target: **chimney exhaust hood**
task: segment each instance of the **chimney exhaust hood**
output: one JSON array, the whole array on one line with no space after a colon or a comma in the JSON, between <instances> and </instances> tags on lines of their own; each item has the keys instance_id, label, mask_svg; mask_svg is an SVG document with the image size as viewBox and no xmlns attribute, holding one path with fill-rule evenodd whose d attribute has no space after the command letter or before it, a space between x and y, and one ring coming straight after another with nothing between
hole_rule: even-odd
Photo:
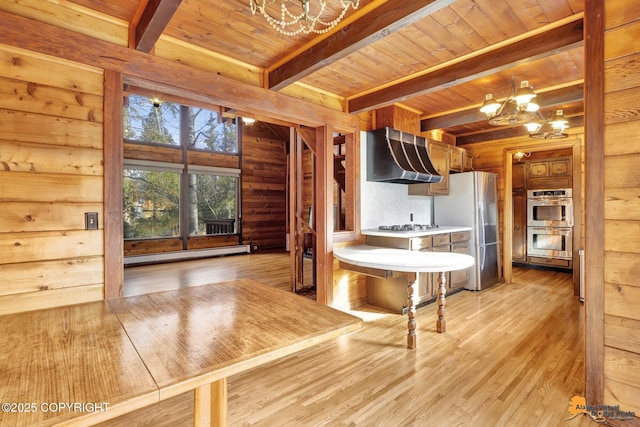
<instances>
[{"instance_id":1,"label":"chimney exhaust hood","mask_svg":"<svg viewBox=\"0 0 640 427\"><path fill-rule=\"evenodd\" d=\"M437 171L431 162L428 152L426 138L420 137L391 128L387 127L367 132L367 181L407 184L430 183L440 183L443 178Z\"/></svg>"}]
</instances>

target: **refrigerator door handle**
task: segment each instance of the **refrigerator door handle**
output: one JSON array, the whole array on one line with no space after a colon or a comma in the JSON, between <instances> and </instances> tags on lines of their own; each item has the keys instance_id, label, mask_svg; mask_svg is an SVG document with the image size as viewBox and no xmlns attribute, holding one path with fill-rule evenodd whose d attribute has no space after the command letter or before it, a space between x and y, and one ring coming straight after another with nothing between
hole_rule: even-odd
<instances>
[{"instance_id":1,"label":"refrigerator door handle","mask_svg":"<svg viewBox=\"0 0 640 427\"><path fill-rule=\"evenodd\" d=\"M488 242L486 242L485 228L484 213L483 208L481 205L478 209L477 221L478 235L479 241L476 243L480 244L484 244Z\"/></svg>"}]
</instances>

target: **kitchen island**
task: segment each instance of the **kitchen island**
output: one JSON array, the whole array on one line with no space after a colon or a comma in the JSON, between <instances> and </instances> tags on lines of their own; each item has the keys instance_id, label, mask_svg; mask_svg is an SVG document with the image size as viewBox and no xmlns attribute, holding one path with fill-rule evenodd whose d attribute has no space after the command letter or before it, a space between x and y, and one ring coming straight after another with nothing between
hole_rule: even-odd
<instances>
[{"instance_id":1,"label":"kitchen island","mask_svg":"<svg viewBox=\"0 0 640 427\"><path fill-rule=\"evenodd\" d=\"M416 251L441 252L447 253L452 252L473 255L473 244L472 227L457 225L440 226L413 224L406 224L398 226L384 227L362 230L367 245L402 249ZM406 288L404 277L392 278L385 278L369 276L366 279L366 294L368 303L396 313L406 313ZM437 301L439 290L439 273L420 273L417 280L415 301L417 307ZM464 289L472 289L475 282L474 269L470 268L445 273L447 294L455 293Z\"/></svg>"},{"instance_id":2,"label":"kitchen island","mask_svg":"<svg viewBox=\"0 0 640 427\"><path fill-rule=\"evenodd\" d=\"M446 281L445 272L466 269L474 264L474 259L469 255L444 252L428 252L363 245L334 248L334 257L340 261L340 267L346 269L373 276L386 278L395 277L399 274L407 276L408 285L407 290L408 324L407 347L411 349L416 348L416 327L415 286L417 281L418 273L439 273L437 303L438 301L436 329L440 334L446 331L445 307Z\"/></svg>"}]
</instances>

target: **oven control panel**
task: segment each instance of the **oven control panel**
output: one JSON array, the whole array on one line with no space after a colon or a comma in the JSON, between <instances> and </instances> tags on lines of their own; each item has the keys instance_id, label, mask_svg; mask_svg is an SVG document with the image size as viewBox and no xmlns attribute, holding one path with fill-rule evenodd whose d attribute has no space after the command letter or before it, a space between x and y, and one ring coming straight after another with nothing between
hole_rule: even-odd
<instances>
[{"instance_id":1,"label":"oven control panel","mask_svg":"<svg viewBox=\"0 0 640 427\"><path fill-rule=\"evenodd\" d=\"M534 190L527 190L528 198L532 199L539 198L572 198L572 188L565 188L563 189L556 189Z\"/></svg>"}]
</instances>

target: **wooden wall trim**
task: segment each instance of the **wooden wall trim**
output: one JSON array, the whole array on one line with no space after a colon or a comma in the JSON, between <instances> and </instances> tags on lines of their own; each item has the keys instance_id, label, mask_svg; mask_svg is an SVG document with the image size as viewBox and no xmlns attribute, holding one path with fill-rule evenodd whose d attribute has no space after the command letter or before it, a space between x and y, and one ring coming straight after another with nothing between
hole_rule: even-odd
<instances>
[{"instance_id":1,"label":"wooden wall trim","mask_svg":"<svg viewBox=\"0 0 640 427\"><path fill-rule=\"evenodd\" d=\"M574 224L573 231L574 264L573 271L574 293L579 286L579 267L576 256L580 247L582 238L581 233L581 178L581 138L570 138L546 141L542 145L539 140L531 139L524 140L510 147L504 149L504 202L503 221L504 225L503 234L503 280L509 284L512 280L512 234L513 224L512 201L513 154L517 151L535 152L566 148L572 148L573 157L572 162L574 205Z\"/></svg>"},{"instance_id":2,"label":"wooden wall trim","mask_svg":"<svg viewBox=\"0 0 640 427\"><path fill-rule=\"evenodd\" d=\"M603 402L604 396L604 175L604 52L605 45L604 34L604 0L585 0L585 155L586 159L585 266L585 374L586 399L588 404L598 404Z\"/></svg>"},{"instance_id":3,"label":"wooden wall trim","mask_svg":"<svg viewBox=\"0 0 640 427\"><path fill-rule=\"evenodd\" d=\"M502 249L503 251L502 257L503 261L503 281L508 284L512 284L512 264L513 260L512 256L513 240L513 212L512 189L513 165L512 161L514 152L518 150L504 150L504 199L503 224L504 224Z\"/></svg>"},{"instance_id":4,"label":"wooden wall trim","mask_svg":"<svg viewBox=\"0 0 640 427\"><path fill-rule=\"evenodd\" d=\"M297 277L297 261L296 246L297 242L296 233L298 220L296 215L298 191L297 186L298 180L297 178L298 174L297 157L298 153L297 146L297 141L299 137L295 127L289 127L289 134L288 177L287 181L288 189L288 210L287 221L289 233L290 274L290 280L293 290L295 289Z\"/></svg>"},{"instance_id":5,"label":"wooden wall trim","mask_svg":"<svg viewBox=\"0 0 640 427\"><path fill-rule=\"evenodd\" d=\"M573 176L572 183L574 210L573 243L573 273L574 295L580 296L580 280L581 266L579 262L579 249L583 248L583 244L584 240L582 218L583 220L583 209L584 203L582 195L583 180L584 176L582 172L583 154L582 150L584 137L583 135L573 146L572 159L572 166Z\"/></svg>"},{"instance_id":6,"label":"wooden wall trim","mask_svg":"<svg viewBox=\"0 0 640 427\"><path fill-rule=\"evenodd\" d=\"M123 167L122 114L123 78L121 73L107 69L104 73L104 111L105 123L103 127L104 131L104 214L104 299L119 297L123 295L124 277L124 254L122 206L123 206Z\"/></svg>"},{"instance_id":7,"label":"wooden wall trim","mask_svg":"<svg viewBox=\"0 0 640 427\"><path fill-rule=\"evenodd\" d=\"M334 305L333 280L333 199L333 129L330 124L316 129L316 143L317 151L315 167L316 174L314 186L316 213L316 248L317 276L316 280L317 296L317 302L330 306Z\"/></svg>"},{"instance_id":8,"label":"wooden wall trim","mask_svg":"<svg viewBox=\"0 0 640 427\"><path fill-rule=\"evenodd\" d=\"M322 126L326 123L331 123L337 130L355 132L359 127L359 118L355 116L283 94L248 84L210 72L198 69L173 61L93 38L88 36L23 17L4 11L0 11L0 40L5 44L46 54L105 69L117 71L127 76L127 82L148 89L154 89L168 94L215 104L243 111L247 111L268 117L314 127Z\"/></svg>"}]
</instances>

